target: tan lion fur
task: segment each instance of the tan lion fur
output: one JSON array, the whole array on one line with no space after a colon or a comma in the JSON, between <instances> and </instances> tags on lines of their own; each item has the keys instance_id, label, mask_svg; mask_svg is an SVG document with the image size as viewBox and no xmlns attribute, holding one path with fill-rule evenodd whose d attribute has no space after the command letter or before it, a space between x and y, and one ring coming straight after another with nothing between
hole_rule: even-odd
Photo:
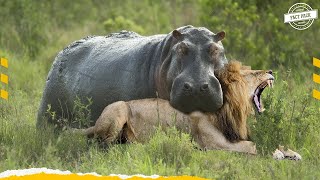
<instances>
[{"instance_id":1,"label":"tan lion fur","mask_svg":"<svg viewBox=\"0 0 320 180\"><path fill-rule=\"evenodd\" d=\"M256 87L257 87L268 78L265 71L259 70L251 70L247 66L242 67L240 63L235 60L226 65L224 69L216 73L222 87L224 96L224 105L215 113L204 113L197 111L189 114L185 114L171 107L168 101L160 99L147 99L128 101L129 102L119 101L109 105L104 110L94 126L85 130L86 135L101 138L103 142L110 143L117 141L121 138L125 138L129 143L134 141L143 142L147 141L154 132L156 127L162 127L162 129L175 126L177 129L186 133L190 133L194 140L198 143L201 148L212 149L219 149L256 154L255 144L248 140L249 133L246 120L252 110L252 95Z\"/></svg>"},{"instance_id":2,"label":"tan lion fur","mask_svg":"<svg viewBox=\"0 0 320 180\"><path fill-rule=\"evenodd\" d=\"M215 125L227 138L231 142L248 139L248 134L249 136L246 120L252 110L251 102L249 100L249 91L247 83L244 77L241 76L240 71L242 67L240 63L241 62L233 61L226 66L224 71L219 72L217 75L222 87L223 92L224 96L224 103L222 107L215 115L217 119L219 119Z\"/></svg>"}]
</instances>

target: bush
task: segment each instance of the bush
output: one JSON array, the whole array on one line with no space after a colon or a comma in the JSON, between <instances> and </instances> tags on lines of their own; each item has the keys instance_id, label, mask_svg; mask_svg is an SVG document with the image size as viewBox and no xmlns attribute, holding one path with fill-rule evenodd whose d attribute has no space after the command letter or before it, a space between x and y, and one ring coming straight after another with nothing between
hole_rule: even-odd
<instances>
[{"instance_id":1,"label":"bush","mask_svg":"<svg viewBox=\"0 0 320 180\"><path fill-rule=\"evenodd\" d=\"M253 139L257 144L257 147L260 153L267 155L280 145L284 145L294 149L299 149L305 146L305 143L315 138L319 131L309 127L320 126L316 125L315 122L319 113L310 94L303 89L290 87L290 80L286 81L281 81L276 84L275 89L266 89L263 96L264 96L263 101L266 111L259 115L258 114L252 119L251 124Z\"/></svg>"},{"instance_id":2,"label":"bush","mask_svg":"<svg viewBox=\"0 0 320 180\"><path fill-rule=\"evenodd\" d=\"M311 60L312 55L317 56L319 53L315 46L320 31L319 24L313 24L308 30L302 31L295 30L289 24L284 24L282 19L287 10L282 8L292 6L291 2L280 2L271 0L270 3L261 3L255 0L249 1L220 0L214 1L206 0L202 0L201 6L202 8L201 22L214 32L223 30L227 32L227 36L224 41L225 48L227 51L227 56L231 59L235 58L246 63L251 65L255 69L264 69L268 68L275 69L281 68L286 69L298 70L296 76L297 80L304 80L308 75L304 70L312 67ZM311 0L310 4L315 6L316 2ZM311 38L308 40L305 38Z\"/></svg>"},{"instance_id":3,"label":"bush","mask_svg":"<svg viewBox=\"0 0 320 180\"><path fill-rule=\"evenodd\" d=\"M142 34L144 34L144 32L143 28L135 23L129 19L126 19L122 16L117 16L116 18L112 19L110 18L103 23L104 27L107 32L118 32L122 30L127 30L136 32Z\"/></svg>"},{"instance_id":4,"label":"bush","mask_svg":"<svg viewBox=\"0 0 320 180\"><path fill-rule=\"evenodd\" d=\"M44 32L46 28L48 17L42 12L45 3L41 2L37 2L30 0L24 0L20 1L8 1L2 2L2 8L0 8L0 11L4 9L8 9L10 13L9 14L5 13L0 15L1 19L7 19L6 25L10 25L2 29L3 35L0 41L11 41L15 39L2 39L8 37L16 31L15 37L17 42L13 45L17 45L17 47L9 47L19 51L24 51L32 58L34 58L40 50L41 47L45 46L47 42L46 38L46 34Z\"/></svg>"}]
</instances>

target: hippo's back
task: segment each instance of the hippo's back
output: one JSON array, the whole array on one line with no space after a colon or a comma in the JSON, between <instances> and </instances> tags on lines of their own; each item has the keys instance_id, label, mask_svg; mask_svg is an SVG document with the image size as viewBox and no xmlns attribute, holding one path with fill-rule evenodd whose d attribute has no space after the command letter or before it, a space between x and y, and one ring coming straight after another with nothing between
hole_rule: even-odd
<instances>
[{"instance_id":1,"label":"hippo's back","mask_svg":"<svg viewBox=\"0 0 320 180\"><path fill-rule=\"evenodd\" d=\"M164 39L166 35L142 36L134 32L122 31L119 33L114 33L107 36L90 36L74 42L59 53L56 58L48 75L38 115L38 125L41 125L45 118L52 122L54 120L50 117L45 117L49 104L52 111L56 111L57 118L63 118L70 119L74 113L74 102L78 99L85 104L92 102L92 104L89 108L93 120L91 124L97 119L105 106L119 100L129 100L150 97L155 97L154 81L153 78L155 69L153 68L160 55L160 50L159 43Z\"/></svg>"}]
</instances>

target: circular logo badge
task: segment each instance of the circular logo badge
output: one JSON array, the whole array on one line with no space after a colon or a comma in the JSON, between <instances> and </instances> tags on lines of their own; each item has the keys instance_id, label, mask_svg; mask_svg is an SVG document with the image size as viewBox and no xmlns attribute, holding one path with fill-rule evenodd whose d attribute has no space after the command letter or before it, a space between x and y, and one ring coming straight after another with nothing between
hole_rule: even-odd
<instances>
[{"instance_id":1,"label":"circular logo badge","mask_svg":"<svg viewBox=\"0 0 320 180\"><path fill-rule=\"evenodd\" d=\"M292 6L289 9L287 14L285 14L285 23L289 23L294 29L300 30L304 30L310 27L316 18L317 18L318 14L317 10L313 10L308 4L304 3L297 3Z\"/></svg>"}]
</instances>

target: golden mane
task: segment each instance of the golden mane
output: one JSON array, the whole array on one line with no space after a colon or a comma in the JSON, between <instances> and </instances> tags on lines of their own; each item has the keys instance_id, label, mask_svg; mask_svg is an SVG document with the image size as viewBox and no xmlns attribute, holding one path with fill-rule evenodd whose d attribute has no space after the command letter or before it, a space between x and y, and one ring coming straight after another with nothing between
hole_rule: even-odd
<instances>
[{"instance_id":1,"label":"golden mane","mask_svg":"<svg viewBox=\"0 0 320 180\"><path fill-rule=\"evenodd\" d=\"M241 63L237 61L231 61L226 65L224 69L218 72L217 75L222 87L224 98L224 103L222 107L215 113L216 117L216 126L225 136L229 141L233 142L243 140L247 140L249 137L249 132L246 124L246 120L249 115L251 111L251 103L249 97L248 89L248 85L245 79L240 73L241 67Z\"/></svg>"}]
</instances>

